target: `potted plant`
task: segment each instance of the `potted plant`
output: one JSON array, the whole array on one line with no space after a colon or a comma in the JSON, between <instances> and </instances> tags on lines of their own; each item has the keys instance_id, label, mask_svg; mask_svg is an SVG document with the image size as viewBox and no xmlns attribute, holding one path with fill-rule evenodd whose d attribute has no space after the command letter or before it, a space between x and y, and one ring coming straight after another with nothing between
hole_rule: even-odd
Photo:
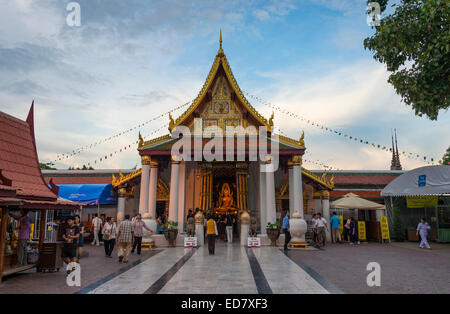
<instances>
[{"instance_id":1,"label":"potted plant","mask_svg":"<svg viewBox=\"0 0 450 314\"><path fill-rule=\"evenodd\" d=\"M268 236L271 241L271 246L276 246L276 242L280 235L281 222L277 221L274 223L268 222L266 228L266 232Z\"/></svg>"},{"instance_id":2,"label":"potted plant","mask_svg":"<svg viewBox=\"0 0 450 314\"><path fill-rule=\"evenodd\" d=\"M175 247L175 241L177 237L178 231L178 222L170 221L169 221L164 224L164 234L167 241L169 241L169 246Z\"/></svg>"}]
</instances>

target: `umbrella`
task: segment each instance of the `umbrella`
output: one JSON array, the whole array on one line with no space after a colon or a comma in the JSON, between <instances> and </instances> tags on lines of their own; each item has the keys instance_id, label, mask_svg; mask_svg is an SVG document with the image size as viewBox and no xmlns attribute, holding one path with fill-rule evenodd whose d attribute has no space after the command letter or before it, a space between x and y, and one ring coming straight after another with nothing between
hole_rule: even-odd
<instances>
[{"instance_id":1,"label":"umbrella","mask_svg":"<svg viewBox=\"0 0 450 314\"><path fill-rule=\"evenodd\" d=\"M357 209L378 210L385 210L386 208L385 206L378 203L367 200L353 193L348 193L342 197L332 202L330 205L331 208L346 209Z\"/></svg>"}]
</instances>

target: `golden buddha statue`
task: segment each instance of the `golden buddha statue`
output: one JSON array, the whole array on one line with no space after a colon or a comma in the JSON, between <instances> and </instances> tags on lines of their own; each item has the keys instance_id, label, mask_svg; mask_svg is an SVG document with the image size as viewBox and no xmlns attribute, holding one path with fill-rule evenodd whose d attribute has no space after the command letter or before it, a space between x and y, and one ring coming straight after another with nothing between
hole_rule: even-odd
<instances>
[{"instance_id":1,"label":"golden buddha statue","mask_svg":"<svg viewBox=\"0 0 450 314\"><path fill-rule=\"evenodd\" d=\"M233 213L231 214L236 214L237 210L234 204L233 193L228 183L224 183L222 186L221 192L219 192L219 197L218 201L216 205L215 212L219 214L225 214L229 210Z\"/></svg>"}]
</instances>

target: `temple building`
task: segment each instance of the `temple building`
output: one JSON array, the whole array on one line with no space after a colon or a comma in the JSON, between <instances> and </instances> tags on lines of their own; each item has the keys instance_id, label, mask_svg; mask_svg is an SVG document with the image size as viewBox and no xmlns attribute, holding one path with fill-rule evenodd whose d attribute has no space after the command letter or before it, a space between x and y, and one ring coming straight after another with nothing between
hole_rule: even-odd
<instances>
[{"instance_id":1,"label":"temple building","mask_svg":"<svg viewBox=\"0 0 450 314\"><path fill-rule=\"evenodd\" d=\"M306 149L304 135L300 130L298 140L275 134L276 129L273 123L273 115L269 118L264 117L248 102L236 81L222 47L222 41L220 37L220 46L206 80L197 97L183 114L176 119L170 118L169 131L167 135L145 141L140 135L138 151L142 161L142 168L127 174L113 175L112 185L118 194L118 220L123 219L124 214L131 212L130 207L137 206L141 214L147 213L153 218L166 214L169 221L177 221L179 230L183 232L188 210L198 208L206 212L221 214L230 211L238 217L244 212L257 219L258 232L264 234L268 222L273 223L282 216L282 210L287 209L291 212L299 212L302 218L316 211L323 211L325 218L329 219L329 195L334 186L333 178L325 173L319 176L302 167L302 157ZM218 142L207 136L219 133L227 134ZM261 153L261 146L267 146L268 153L261 158L251 158ZM204 151L214 151L214 160L201 155ZM190 131L189 135L183 134L180 140L178 131L180 127ZM217 146L221 144L228 149L220 151ZM230 136L228 132L232 128L237 131ZM181 140L184 144L181 150L177 150ZM228 148L230 143L234 146L230 154ZM264 171L272 166L276 171ZM259 135L258 143L253 139ZM278 149L274 158L274 147ZM174 149L181 154L173 154Z\"/></svg>"}]
</instances>

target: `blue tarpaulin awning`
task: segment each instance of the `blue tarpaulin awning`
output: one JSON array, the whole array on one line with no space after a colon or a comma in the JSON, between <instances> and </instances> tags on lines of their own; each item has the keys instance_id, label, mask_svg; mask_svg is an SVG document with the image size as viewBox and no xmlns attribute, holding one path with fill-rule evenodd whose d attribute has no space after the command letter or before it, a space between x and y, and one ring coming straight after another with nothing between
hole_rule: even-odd
<instances>
[{"instance_id":1,"label":"blue tarpaulin awning","mask_svg":"<svg viewBox=\"0 0 450 314\"><path fill-rule=\"evenodd\" d=\"M111 184L58 184L59 190L58 196L83 205L105 205L116 204L116 199L114 196Z\"/></svg>"}]
</instances>

